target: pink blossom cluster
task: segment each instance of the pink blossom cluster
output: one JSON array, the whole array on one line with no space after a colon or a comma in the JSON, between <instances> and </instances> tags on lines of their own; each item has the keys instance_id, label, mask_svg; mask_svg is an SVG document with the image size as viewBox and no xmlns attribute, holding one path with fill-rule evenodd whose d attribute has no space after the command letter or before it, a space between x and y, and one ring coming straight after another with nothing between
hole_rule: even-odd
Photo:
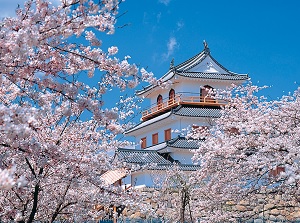
<instances>
[{"instance_id":1,"label":"pink blossom cluster","mask_svg":"<svg viewBox=\"0 0 300 223\"><path fill-rule=\"evenodd\" d=\"M273 209L288 211L297 209L300 205L300 159L299 155L300 145L299 141L300 135L300 115L299 111L300 103L300 88L292 94L285 96L278 100L269 100L261 94L261 90L267 87L258 87L249 83L244 86L233 86L226 90L211 92L214 97L227 101L227 105L221 108L221 117L207 120L207 126L194 128L187 134L187 138L201 139L201 142L193 157L194 164L198 164L198 170L189 172L180 170L178 165L173 166L155 180L160 188L156 196L153 196L165 218L173 222L195 222L199 219L203 222L245 222L250 219L261 218L266 210L271 214ZM276 202L269 200L270 196L282 198Z\"/></svg>"},{"instance_id":2,"label":"pink blossom cluster","mask_svg":"<svg viewBox=\"0 0 300 223\"><path fill-rule=\"evenodd\" d=\"M0 189L10 189L14 186L16 182L13 175L14 171L13 169L7 169L1 170L0 168Z\"/></svg>"},{"instance_id":3,"label":"pink blossom cluster","mask_svg":"<svg viewBox=\"0 0 300 223\"><path fill-rule=\"evenodd\" d=\"M255 203L271 194L281 195L284 199L278 207L299 207L300 188L299 137L300 137L299 120L300 92L298 88L293 95L284 96L279 100L268 100L263 96L257 96L264 87L250 85L235 87L219 93L215 96L229 101L223 109L221 118L213 120L212 125L197 132L194 136L205 140L195 154L194 161L202 166L190 180L195 186L193 192L197 199L195 212L199 211L208 218L208 222L223 221L241 217L246 219L259 214L250 211L246 212L239 212L227 211L229 202L237 204L243 201Z\"/></svg>"},{"instance_id":4,"label":"pink blossom cluster","mask_svg":"<svg viewBox=\"0 0 300 223\"><path fill-rule=\"evenodd\" d=\"M141 79L137 66L128 62L129 56L121 60L115 57L118 51L116 46L110 47L108 52L100 48L102 43L97 37L99 32L113 33L120 1L116 0L93 1L89 0L62 0L60 6L54 6L47 0L30 0L16 10L16 17L6 18L1 22L0 33L0 132L0 215L2 221L47 221L52 222L56 220L84 221L103 217L106 213L94 207L100 204L107 207L121 204L134 206L135 194L122 192L118 187L105 185L100 178L103 173L118 167L119 163L111 164L116 149L125 144L117 139L117 134L123 133L128 126L125 120L137 107L132 100L124 100L115 108L104 108L104 97L112 88L122 90L136 87ZM95 86L88 86L83 80L90 77Z\"/></svg>"}]
</instances>

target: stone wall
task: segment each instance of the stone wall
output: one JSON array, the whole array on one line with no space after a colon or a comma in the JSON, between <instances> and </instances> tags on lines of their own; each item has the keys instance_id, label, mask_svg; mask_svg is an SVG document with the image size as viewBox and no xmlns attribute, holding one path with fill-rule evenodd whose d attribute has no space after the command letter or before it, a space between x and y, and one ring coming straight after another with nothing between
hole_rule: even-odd
<instances>
[{"instance_id":1,"label":"stone wall","mask_svg":"<svg viewBox=\"0 0 300 223\"><path fill-rule=\"evenodd\" d=\"M267 219L271 222L286 221L294 222L292 221L300 221L300 206L299 202L295 202L287 201L283 195L275 194L269 194L266 196L261 194L257 194L256 197L257 199L251 201L243 200L236 204L232 202L233 203L228 202L229 210L236 211L244 213L249 216L253 215L253 219ZM261 221L256 221L259 222Z\"/></svg>"},{"instance_id":2,"label":"stone wall","mask_svg":"<svg viewBox=\"0 0 300 223\"><path fill-rule=\"evenodd\" d=\"M227 202L224 208L233 213L238 213L246 217L239 222L247 222L262 223L264 218L267 222L300 222L300 204L286 201L283 195L273 194L266 195L258 194L251 201L243 200L237 203L233 202ZM179 193L174 191L174 196L163 196L157 189L151 188L144 188L139 191L144 197L142 206L140 210L130 210L129 206L122 212L123 216L133 219L145 219L149 216L156 218L169 218L178 219L180 203L179 205ZM193 212L193 218L197 219L201 218L201 213L197 213Z\"/></svg>"}]
</instances>

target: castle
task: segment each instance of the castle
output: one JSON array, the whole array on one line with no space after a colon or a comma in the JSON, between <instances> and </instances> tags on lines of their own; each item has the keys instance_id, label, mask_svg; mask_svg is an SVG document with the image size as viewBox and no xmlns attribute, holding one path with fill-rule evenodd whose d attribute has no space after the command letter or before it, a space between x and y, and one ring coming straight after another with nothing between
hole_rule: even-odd
<instances>
[{"instance_id":1,"label":"castle","mask_svg":"<svg viewBox=\"0 0 300 223\"><path fill-rule=\"evenodd\" d=\"M153 187L155 183L153 172L164 171L176 163L179 169L185 171L195 171L198 167L192 163L193 151L199 148L201 140L190 139L182 135L181 129L194 128L200 128L209 126L214 118L220 117L220 111L221 107L225 102L212 98L209 93L214 89L224 89L232 84L239 85L248 80L248 75L235 73L228 70L212 57L210 50L206 42L204 40L204 48L201 52L187 60L175 66L172 60L169 70L158 80L162 83L168 83L168 88L161 88L160 86L150 85L136 92L137 96L142 97L150 101L150 107L142 111L141 122L130 129L127 130L125 134L135 138L135 149L119 148L117 152L117 158L127 163L143 166L149 164L156 164L135 171L118 182L123 185L135 187L139 186L148 187ZM125 177L125 173L115 173L113 179Z\"/></svg>"}]
</instances>

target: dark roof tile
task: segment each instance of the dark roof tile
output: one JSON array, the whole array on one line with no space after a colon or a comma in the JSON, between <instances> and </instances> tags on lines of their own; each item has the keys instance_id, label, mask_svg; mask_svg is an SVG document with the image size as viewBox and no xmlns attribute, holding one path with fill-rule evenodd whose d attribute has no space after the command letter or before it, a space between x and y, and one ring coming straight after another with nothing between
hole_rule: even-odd
<instances>
[{"instance_id":1,"label":"dark roof tile","mask_svg":"<svg viewBox=\"0 0 300 223\"><path fill-rule=\"evenodd\" d=\"M172 139L166 142L169 147L179 148L190 149L198 149L199 147L200 142L204 140L187 139L184 137L179 137Z\"/></svg>"},{"instance_id":2,"label":"dark roof tile","mask_svg":"<svg viewBox=\"0 0 300 223\"><path fill-rule=\"evenodd\" d=\"M118 158L129 163L135 163L144 164L148 163L165 164L171 164L171 162L162 157L157 151L145 150L139 150L127 149L123 149L119 148L117 152Z\"/></svg>"},{"instance_id":3,"label":"dark roof tile","mask_svg":"<svg viewBox=\"0 0 300 223\"><path fill-rule=\"evenodd\" d=\"M182 71L184 72L177 72L178 75L191 78L197 78L210 79L227 80L232 80L236 81L241 80L245 80L249 79L248 75L243 75L229 74L213 73L195 72L188 72Z\"/></svg>"},{"instance_id":4,"label":"dark roof tile","mask_svg":"<svg viewBox=\"0 0 300 223\"><path fill-rule=\"evenodd\" d=\"M173 114L181 116L198 117L206 117L217 118L221 117L221 109L209 108L197 107L179 106L173 110Z\"/></svg>"}]
</instances>

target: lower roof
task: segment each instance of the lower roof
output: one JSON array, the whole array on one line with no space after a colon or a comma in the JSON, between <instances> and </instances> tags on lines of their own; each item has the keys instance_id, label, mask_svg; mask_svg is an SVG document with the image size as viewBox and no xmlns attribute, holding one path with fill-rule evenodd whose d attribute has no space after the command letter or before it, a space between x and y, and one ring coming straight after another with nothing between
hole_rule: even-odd
<instances>
[{"instance_id":1,"label":"lower roof","mask_svg":"<svg viewBox=\"0 0 300 223\"><path fill-rule=\"evenodd\" d=\"M118 160L131 164L145 165L151 164L145 169L152 170L167 170L176 166L183 171L194 171L200 168L198 165L182 164L183 163L174 162L174 160L168 156L164 156L164 154L159 152L159 150L144 149L140 150L136 149L129 149L119 148L116 153ZM165 147L160 150L169 147L179 148L186 149L195 149L199 148L199 144L201 140L190 140L183 137L178 137L171 140L164 142Z\"/></svg>"},{"instance_id":2,"label":"lower roof","mask_svg":"<svg viewBox=\"0 0 300 223\"><path fill-rule=\"evenodd\" d=\"M167 146L175 148L190 149L198 149L200 145L201 142L203 142L203 139L197 140L199 139L188 139L185 137L178 136L177 138L172 139L168 141L167 142Z\"/></svg>"},{"instance_id":3,"label":"lower roof","mask_svg":"<svg viewBox=\"0 0 300 223\"><path fill-rule=\"evenodd\" d=\"M168 160L166 159L156 151L154 150L144 150L126 149L120 148L117 150L117 154L118 158L119 159L128 163L145 164L151 163L155 163L161 165L173 164Z\"/></svg>"},{"instance_id":4,"label":"lower roof","mask_svg":"<svg viewBox=\"0 0 300 223\"><path fill-rule=\"evenodd\" d=\"M137 164L141 166L145 166L147 171L148 170L168 170L176 168L181 171L194 171L199 169L200 167L199 165L187 164L182 164L177 162L173 162L173 163L169 160L165 159L158 151L148 150L141 150L127 149L119 148L117 151L117 156L120 161L123 161L129 164Z\"/></svg>"}]
</instances>

